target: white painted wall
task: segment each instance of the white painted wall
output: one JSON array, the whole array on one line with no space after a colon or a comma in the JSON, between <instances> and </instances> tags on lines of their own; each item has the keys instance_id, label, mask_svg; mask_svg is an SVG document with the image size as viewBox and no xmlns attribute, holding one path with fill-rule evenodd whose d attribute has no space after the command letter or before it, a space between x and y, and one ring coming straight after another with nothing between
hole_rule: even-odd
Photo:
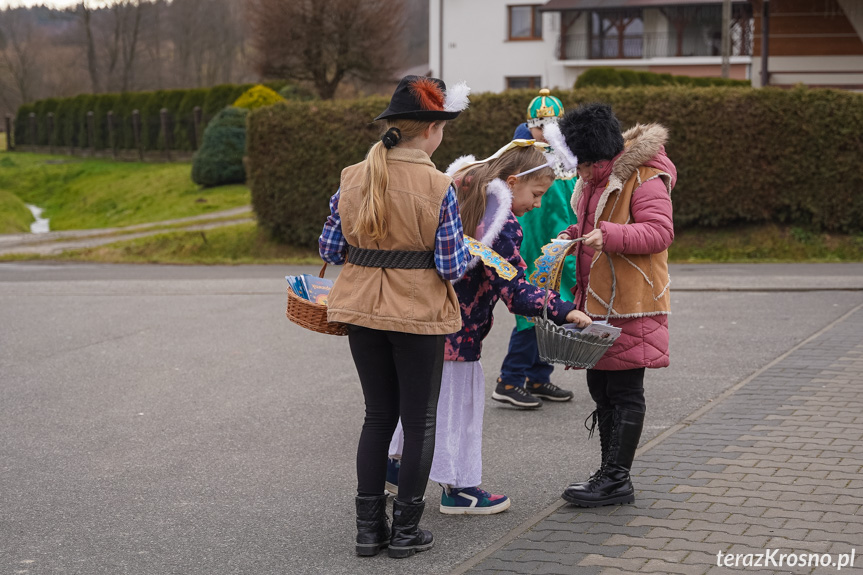
<instances>
[{"instance_id":1,"label":"white painted wall","mask_svg":"<svg viewBox=\"0 0 863 575\"><path fill-rule=\"evenodd\" d=\"M508 5L546 4L546 0L430 0L430 66L434 74L441 75L440 10L443 1L443 46L442 78L447 84L465 80L475 93L490 91L499 92L506 89L506 77L519 76L541 76L543 87L571 87L572 83L564 84L566 76L555 55L559 32L559 13L548 13L543 15L543 39L539 41L508 41Z\"/></svg>"},{"instance_id":2,"label":"white painted wall","mask_svg":"<svg viewBox=\"0 0 863 575\"><path fill-rule=\"evenodd\" d=\"M796 83L838 85L863 85L863 56L769 56L770 83L775 84L792 85ZM752 58L752 82L754 87L761 87L761 57ZM818 74L805 74L812 71L818 71Z\"/></svg>"},{"instance_id":3,"label":"white painted wall","mask_svg":"<svg viewBox=\"0 0 863 575\"><path fill-rule=\"evenodd\" d=\"M539 41L508 41L508 5L545 4L547 0L430 0L430 67L433 74L442 78L447 84L465 80L475 93L506 90L506 77L521 76L541 76L542 87L567 89L573 86L578 75L586 69L597 66L612 66L636 69L643 69L653 65L672 66L713 65L722 63L719 57L650 58L631 60L559 60L557 54L560 31L560 14L556 12L543 13L543 39ZM661 33L670 31L668 22L658 9L645 9L644 14L644 28L646 33ZM569 34L582 35L587 33L589 22L584 16L570 29ZM750 64L752 57L732 57L732 63ZM441 39L441 9L443 13L443 36Z\"/></svg>"}]
</instances>

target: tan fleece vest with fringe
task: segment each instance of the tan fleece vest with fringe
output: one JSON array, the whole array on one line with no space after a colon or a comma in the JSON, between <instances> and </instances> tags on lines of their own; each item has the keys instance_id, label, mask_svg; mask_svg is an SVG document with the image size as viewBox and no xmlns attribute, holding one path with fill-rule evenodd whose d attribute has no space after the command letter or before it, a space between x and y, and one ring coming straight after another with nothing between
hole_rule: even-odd
<instances>
[{"instance_id":1,"label":"tan fleece vest with fringe","mask_svg":"<svg viewBox=\"0 0 863 575\"><path fill-rule=\"evenodd\" d=\"M586 311L592 317L601 319L610 313L610 318L627 318L670 314L670 281L666 251L654 254L608 254L604 252L596 252L592 260L586 299ZM667 132L663 126L654 125L637 125L623 134L627 151L615 162L607 185L597 205L594 226L598 228L601 221L622 224L632 223L630 208L631 197L637 188L645 182L654 178L662 178L670 193L671 176L659 170L641 165L654 156L667 139ZM582 188L578 186L572 198L572 205L576 206ZM608 261L609 256L614 267L614 276ZM612 304L612 290L615 296Z\"/></svg>"},{"instance_id":2,"label":"tan fleece vest with fringe","mask_svg":"<svg viewBox=\"0 0 863 575\"><path fill-rule=\"evenodd\" d=\"M461 329L461 314L456 294L450 282L441 278L435 269L388 269L358 266L346 262L337 279L328 300L328 320L382 330L429 335L454 333ZM344 169L341 178L339 209L343 234L349 246L377 250L434 251L442 203L451 181L450 177L438 171L427 155L423 151L394 147L387 152L388 186L384 196L383 213L388 226L388 236L378 242L352 232L362 200L361 190L365 161Z\"/></svg>"}]
</instances>

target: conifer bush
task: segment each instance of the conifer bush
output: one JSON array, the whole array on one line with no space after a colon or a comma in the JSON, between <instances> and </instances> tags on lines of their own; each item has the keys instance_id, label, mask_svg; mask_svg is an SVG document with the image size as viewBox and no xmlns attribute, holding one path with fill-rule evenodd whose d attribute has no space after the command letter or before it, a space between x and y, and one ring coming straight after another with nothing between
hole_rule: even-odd
<instances>
[{"instance_id":1,"label":"conifer bush","mask_svg":"<svg viewBox=\"0 0 863 575\"><path fill-rule=\"evenodd\" d=\"M246 142L246 119L248 109L228 106L216 115L204 131L201 146L193 157L192 172L192 181L204 187L213 187L228 184L245 182L246 176L243 161Z\"/></svg>"},{"instance_id":2,"label":"conifer bush","mask_svg":"<svg viewBox=\"0 0 863 575\"><path fill-rule=\"evenodd\" d=\"M279 102L284 101L284 98L275 91L263 85L257 85L244 92L233 104L233 106L243 108L250 110L272 105Z\"/></svg>"},{"instance_id":3,"label":"conifer bush","mask_svg":"<svg viewBox=\"0 0 863 575\"><path fill-rule=\"evenodd\" d=\"M693 77L680 75L662 74L644 71L639 71L609 67L594 67L579 74L575 84L576 89L592 87L621 87L671 85L681 85L705 87L710 86L750 87L751 83L747 80L739 80L710 77Z\"/></svg>"}]
</instances>

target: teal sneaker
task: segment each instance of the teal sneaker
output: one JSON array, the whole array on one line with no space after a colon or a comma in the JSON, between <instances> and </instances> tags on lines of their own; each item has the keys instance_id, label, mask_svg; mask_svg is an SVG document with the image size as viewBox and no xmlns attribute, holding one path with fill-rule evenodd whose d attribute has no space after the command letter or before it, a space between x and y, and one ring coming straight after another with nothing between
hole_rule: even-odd
<instances>
[{"instance_id":1,"label":"teal sneaker","mask_svg":"<svg viewBox=\"0 0 863 575\"><path fill-rule=\"evenodd\" d=\"M502 512L509 508L512 501L505 495L492 494L476 487L467 488L457 488L443 489L440 507L440 512L444 514L465 514L488 515Z\"/></svg>"}]
</instances>

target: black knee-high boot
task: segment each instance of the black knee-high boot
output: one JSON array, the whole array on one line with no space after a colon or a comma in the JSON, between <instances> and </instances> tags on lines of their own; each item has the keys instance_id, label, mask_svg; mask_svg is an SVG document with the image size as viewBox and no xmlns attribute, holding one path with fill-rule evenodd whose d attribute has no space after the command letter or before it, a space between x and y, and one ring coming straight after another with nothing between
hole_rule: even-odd
<instances>
[{"instance_id":1,"label":"black knee-high boot","mask_svg":"<svg viewBox=\"0 0 863 575\"><path fill-rule=\"evenodd\" d=\"M424 500L414 500L408 503L396 499L393 503L393 529L391 541L388 551L389 557L396 558L403 558L408 557L418 552L425 551L433 547L434 540L431 531L419 529L418 525L423 513L425 504Z\"/></svg>"},{"instance_id":2,"label":"black knee-high boot","mask_svg":"<svg viewBox=\"0 0 863 575\"><path fill-rule=\"evenodd\" d=\"M573 484L566 488L562 496L567 502L584 507L593 507L634 502L634 490L630 477L630 471L643 427L645 413L616 407L612 415L612 423L608 453L598 475L586 482Z\"/></svg>"},{"instance_id":3,"label":"black knee-high boot","mask_svg":"<svg viewBox=\"0 0 863 575\"><path fill-rule=\"evenodd\" d=\"M604 408L598 406L587 418L593 420L591 427L587 428L587 419L584 426L589 430L588 440L592 437L594 432L598 427L601 451L601 456L600 467L585 481L572 483L570 486L584 484L595 479L600 475L606 464L610 448L613 423L613 408Z\"/></svg>"},{"instance_id":4,"label":"black knee-high boot","mask_svg":"<svg viewBox=\"0 0 863 575\"><path fill-rule=\"evenodd\" d=\"M391 534L386 511L387 497L385 494L380 496L356 496L357 519L356 554L362 556L372 556L377 555L379 551L389 545Z\"/></svg>"}]
</instances>

